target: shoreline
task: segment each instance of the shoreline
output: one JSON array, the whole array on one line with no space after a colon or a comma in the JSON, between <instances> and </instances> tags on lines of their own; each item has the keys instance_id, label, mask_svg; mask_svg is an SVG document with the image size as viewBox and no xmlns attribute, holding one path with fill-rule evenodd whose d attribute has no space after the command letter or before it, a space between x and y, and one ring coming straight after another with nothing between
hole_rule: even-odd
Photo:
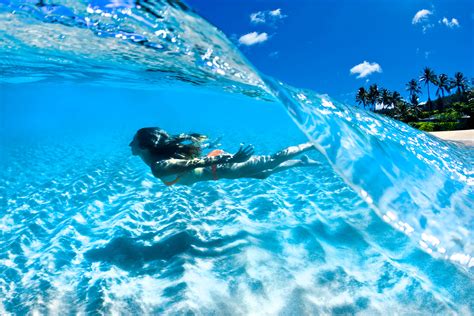
<instances>
[{"instance_id":1,"label":"shoreline","mask_svg":"<svg viewBox=\"0 0 474 316\"><path fill-rule=\"evenodd\" d=\"M469 146L474 146L474 129L469 129L471 130L464 130L448 131L430 132L430 134L444 140L459 142Z\"/></svg>"}]
</instances>

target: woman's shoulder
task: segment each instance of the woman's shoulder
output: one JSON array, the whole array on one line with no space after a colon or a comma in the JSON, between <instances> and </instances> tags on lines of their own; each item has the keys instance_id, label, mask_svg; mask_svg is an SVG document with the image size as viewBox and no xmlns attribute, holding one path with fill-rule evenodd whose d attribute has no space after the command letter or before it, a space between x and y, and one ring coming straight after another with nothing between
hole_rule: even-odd
<instances>
[{"instance_id":1,"label":"woman's shoulder","mask_svg":"<svg viewBox=\"0 0 474 316\"><path fill-rule=\"evenodd\" d=\"M167 160L158 160L150 165L151 170L154 176L157 177L161 178L164 174L164 172L169 163Z\"/></svg>"}]
</instances>

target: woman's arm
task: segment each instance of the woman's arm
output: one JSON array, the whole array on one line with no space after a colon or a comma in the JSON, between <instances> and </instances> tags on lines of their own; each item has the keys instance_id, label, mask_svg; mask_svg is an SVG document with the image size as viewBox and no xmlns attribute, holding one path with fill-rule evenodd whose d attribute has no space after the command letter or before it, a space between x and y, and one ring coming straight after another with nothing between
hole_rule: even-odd
<instances>
[{"instance_id":1,"label":"woman's arm","mask_svg":"<svg viewBox=\"0 0 474 316\"><path fill-rule=\"evenodd\" d=\"M153 174L157 177L164 177L173 174L177 174L189 171L198 168L210 166L217 164L232 163L238 163L243 162L249 159L253 153L253 147L250 145L244 148L241 146L238 152L233 155L227 154L209 157L205 157L190 159L169 159L156 162L152 167Z\"/></svg>"},{"instance_id":2,"label":"woman's arm","mask_svg":"<svg viewBox=\"0 0 474 316\"><path fill-rule=\"evenodd\" d=\"M177 174L185 172L190 171L196 168L200 168L210 166L216 164L228 163L232 156L233 155L218 155L220 156L208 157L197 158L191 159L169 159L156 162L152 167L152 172L156 177L160 177L167 176L173 174Z\"/></svg>"}]
</instances>

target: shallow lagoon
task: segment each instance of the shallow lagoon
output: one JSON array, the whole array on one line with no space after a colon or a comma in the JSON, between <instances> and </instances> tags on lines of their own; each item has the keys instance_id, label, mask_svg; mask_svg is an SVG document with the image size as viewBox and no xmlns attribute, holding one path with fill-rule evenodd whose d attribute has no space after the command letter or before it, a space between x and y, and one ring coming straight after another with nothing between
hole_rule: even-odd
<instances>
[{"instance_id":1,"label":"shallow lagoon","mask_svg":"<svg viewBox=\"0 0 474 316\"><path fill-rule=\"evenodd\" d=\"M154 25L134 24L140 17L151 18L139 10L114 11L117 17L77 1L67 14L55 15L54 10L31 7L12 15L9 7L0 7L0 22L5 26L2 55L0 148L2 167L0 171L0 313L29 314L284 314L469 314L473 313L472 204L472 150L441 141L397 123L336 102L325 96L289 87L255 72L221 34L191 13L162 3L157 7L169 19ZM242 142L254 144L257 154L267 154L311 139L317 148L310 157L323 162L319 167L289 170L264 179L221 180L186 186L165 187L138 158L131 155L128 145L137 128L157 125L172 133L197 132L221 138L222 148L234 153ZM176 27L169 37L160 33L146 42L131 31L124 31L119 23L141 28Z\"/></svg>"},{"instance_id":2,"label":"shallow lagoon","mask_svg":"<svg viewBox=\"0 0 474 316\"><path fill-rule=\"evenodd\" d=\"M243 179L199 183L190 187L180 186L167 187L152 176L147 166L130 154L128 144L136 129L145 126L160 126L172 132L195 131L214 137L222 136L222 147L233 152L241 142L254 144L258 154L269 153L290 145L306 141L305 136L292 122L280 104L192 88L145 91L98 87L26 84L3 89L2 161L5 165L1 177L2 203L5 207L1 217L2 231L2 311L22 314L36 311L42 313L182 313L190 311L198 314L219 313L245 314L356 313L383 314L387 311L411 314L421 310L434 313L469 313L472 307L472 281L470 276L449 262L436 260L418 248L417 244L378 217L334 171L318 151L310 156L322 162L322 166L284 171L265 180Z\"/></svg>"}]
</instances>

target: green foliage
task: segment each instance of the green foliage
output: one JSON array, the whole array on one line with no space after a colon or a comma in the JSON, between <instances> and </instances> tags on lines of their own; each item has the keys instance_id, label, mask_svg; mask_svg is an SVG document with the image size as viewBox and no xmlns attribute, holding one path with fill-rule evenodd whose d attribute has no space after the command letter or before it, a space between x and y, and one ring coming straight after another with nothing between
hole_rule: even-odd
<instances>
[{"instance_id":1,"label":"green foliage","mask_svg":"<svg viewBox=\"0 0 474 316\"><path fill-rule=\"evenodd\" d=\"M461 123L455 122L439 122L441 123L436 123L435 128L436 131L445 131L462 129L463 128Z\"/></svg>"},{"instance_id":2,"label":"green foliage","mask_svg":"<svg viewBox=\"0 0 474 316\"><path fill-rule=\"evenodd\" d=\"M419 119L425 119L430 117L433 113L429 111L421 111L419 115L418 116Z\"/></svg>"},{"instance_id":3,"label":"green foliage","mask_svg":"<svg viewBox=\"0 0 474 316\"><path fill-rule=\"evenodd\" d=\"M409 94L409 100L403 100L399 92L378 87L377 84L372 84L367 91L364 87L360 88L356 96L356 100L359 104L363 104L364 108L368 105L370 110L393 118L404 122L416 128L426 131L441 131L459 129L474 129L474 90L465 76L458 71L451 80L446 74L436 75L432 69L426 67L418 80L412 79L406 85L406 89ZM424 83L427 89L428 101L424 104L419 104L418 96L421 92L421 87L419 83ZM437 88L436 93L439 98L434 102L430 100L430 83ZM381 106L376 111L376 103Z\"/></svg>"},{"instance_id":4,"label":"green foliage","mask_svg":"<svg viewBox=\"0 0 474 316\"><path fill-rule=\"evenodd\" d=\"M434 115L435 118L440 121L455 122L459 120L463 115L463 114L455 110L448 110L448 111Z\"/></svg>"},{"instance_id":5,"label":"green foliage","mask_svg":"<svg viewBox=\"0 0 474 316\"><path fill-rule=\"evenodd\" d=\"M409 125L420 130L421 130L429 132L434 131L434 127L435 123L431 122L410 122Z\"/></svg>"},{"instance_id":6,"label":"green foliage","mask_svg":"<svg viewBox=\"0 0 474 316\"><path fill-rule=\"evenodd\" d=\"M425 132L440 131L447 131L454 130L463 129L464 127L462 123L454 122L410 122L409 125L420 130L427 131Z\"/></svg>"},{"instance_id":7,"label":"green foliage","mask_svg":"<svg viewBox=\"0 0 474 316\"><path fill-rule=\"evenodd\" d=\"M455 102L451 104L451 109L455 111L463 113L467 113L469 110L473 111L470 108L469 104L468 104L461 102Z\"/></svg>"}]
</instances>

